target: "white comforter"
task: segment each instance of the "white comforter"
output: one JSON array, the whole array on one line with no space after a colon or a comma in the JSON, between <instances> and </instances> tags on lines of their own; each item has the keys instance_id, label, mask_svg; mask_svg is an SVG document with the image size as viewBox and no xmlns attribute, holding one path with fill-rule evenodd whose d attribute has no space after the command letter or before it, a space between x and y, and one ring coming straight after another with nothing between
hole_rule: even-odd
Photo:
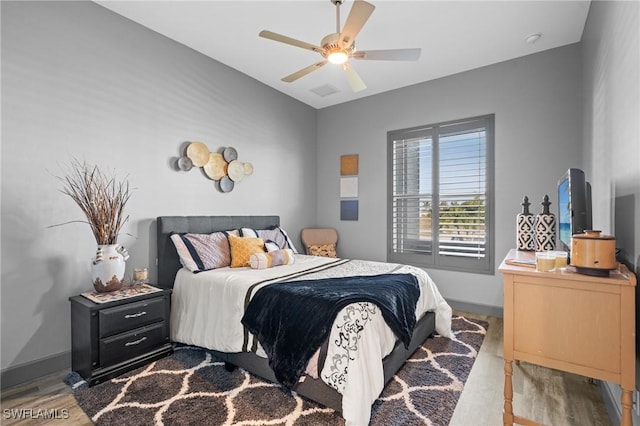
<instances>
[{"instance_id":1,"label":"white comforter","mask_svg":"<svg viewBox=\"0 0 640 426\"><path fill-rule=\"evenodd\" d=\"M240 352L251 348L254 343L253 336L246 336L241 322L248 290L252 297L258 289L270 283L285 280L324 278L340 276L371 275L386 273L410 273L417 276L421 291L416 308L416 318L420 319L426 311L434 311L436 315L436 331L446 337L451 337L451 309L425 271L411 266L385 263L354 260L339 260L314 256L296 255L295 264L259 270L247 268L225 268L194 274L183 268L177 274L172 297L171 322L171 338L175 341L225 352ZM370 419L371 405L382 391L384 384L382 358L392 351L397 339L382 317L378 308L372 303L356 303L347 306L338 313L331 332L326 360L320 375L323 381L342 394L343 415L348 425L367 425ZM256 354L267 357L258 343ZM349 326L356 322L364 325L360 328ZM347 335L346 339L338 337Z\"/></svg>"}]
</instances>

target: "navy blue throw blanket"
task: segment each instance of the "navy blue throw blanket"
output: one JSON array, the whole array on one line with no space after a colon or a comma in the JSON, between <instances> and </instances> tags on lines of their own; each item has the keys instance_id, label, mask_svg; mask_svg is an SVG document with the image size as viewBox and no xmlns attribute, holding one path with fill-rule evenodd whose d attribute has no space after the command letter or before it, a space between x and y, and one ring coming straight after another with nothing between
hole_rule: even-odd
<instances>
[{"instance_id":1,"label":"navy blue throw blanket","mask_svg":"<svg viewBox=\"0 0 640 426\"><path fill-rule=\"evenodd\" d=\"M243 325L258 339L268 356L270 365L280 383L289 388L293 388L303 373L309 360L329 336L333 322L339 311L349 304L357 302L371 302L377 305L390 328L403 343L408 348L416 321L415 311L420 292L417 278L410 274L383 274L372 276L362 276L286 282L272 284L258 290L248 305L242 320Z\"/></svg>"}]
</instances>

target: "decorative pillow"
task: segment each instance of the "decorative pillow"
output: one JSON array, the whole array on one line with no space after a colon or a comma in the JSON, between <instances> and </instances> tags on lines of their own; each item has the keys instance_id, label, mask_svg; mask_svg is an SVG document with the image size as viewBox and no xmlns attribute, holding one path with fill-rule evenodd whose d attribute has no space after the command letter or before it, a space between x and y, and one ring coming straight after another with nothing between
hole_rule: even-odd
<instances>
[{"instance_id":1,"label":"decorative pillow","mask_svg":"<svg viewBox=\"0 0 640 426\"><path fill-rule=\"evenodd\" d=\"M265 240L265 249L267 252L278 251L276 250L281 250L280 246L275 242L270 240Z\"/></svg>"},{"instance_id":2,"label":"decorative pillow","mask_svg":"<svg viewBox=\"0 0 640 426\"><path fill-rule=\"evenodd\" d=\"M238 237L236 236L240 236L240 230L238 229L235 229L231 230L223 231L227 236L232 235Z\"/></svg>"},{"instance_id":3,"label":"decorative pillow","mask_svg":"<svg viewBox=\"0 0 640 426\"><path fill-rule=\"evenodd\" d=\"M264 269L276 266L293 264L295 260L293 251L289 249L284 249L263 253L255 253L250 256L250 267L253 269Z\"/></svg>"},{"instance_id":4,"label":"decorative pillow","mask_svg":"<svg viewBox=\"0 0 640 426\"><path fill-rule=\"evenodd\" d=\"M179 256L181 264L189 270L195 273L218 268L229 266L231 262L230 249L226 232L216 232L209 234L198 234L188 233L171 235L171 239Z\"/></svg>"},{"instance_id":5,"label":"decorative pillow","mask_svg":"<svg viewBox=\"0 0 640 426\"><path fill-rule=\"evenodd\" d=\"M326 244L322 245L309 245L307 249L308 255L317 256L330 257L335 258L337 257L336 248L336 244Z\"/></svg>"},{"instance_id":6,"label":"decorative pillow","mask_svg":"<svg viewBox=\"0 0 640 426\"><path fill-rule=\"evenodd\" d=\"M264 253L264 240L261 238L237 237L229 234L228 238L231 254L231 262L230 266L233 268L238 267L244 267L249 266L249 260L251 255L255 253Z\"/></svg>"},{"instance_id":7,"label":"decorative pillow","mask_svg":"<svg viewBox=\"0 0 640 426\"><path fill-rule=\"evenodd\" d=\"M285 230L279 227L275 229L277 230L284 236L288 246L293 252L293 253L297 254L298 252L292 241L289 237Z\"/></svg>"},{"instance_id":8,"label":"decorative pillow","mask_svg":"<svg viewBox=\"0 0 640 426\"><path fill-rule=\"evenodd\" d=\"M259 237L258 232L258 231L252 228L243 228L239 229L239 236L244 237L248 237L257 238Z\"/></svg>"},{"instance_id":9,"label":"decorative pillow","mask_svg":"<svg viewBox=\"0 0 640 426\"><path fill-rule=\"evenodd\" d=\"M240 235L244 237L258 237L264 239L265 241L270 240L279 246L279 249L291 249L294 253L298 253L298 252L288 235L281 227L275 227L272 229L265 229L257 230L250 228L240 228Z\"/></svg>"}]
</instances>

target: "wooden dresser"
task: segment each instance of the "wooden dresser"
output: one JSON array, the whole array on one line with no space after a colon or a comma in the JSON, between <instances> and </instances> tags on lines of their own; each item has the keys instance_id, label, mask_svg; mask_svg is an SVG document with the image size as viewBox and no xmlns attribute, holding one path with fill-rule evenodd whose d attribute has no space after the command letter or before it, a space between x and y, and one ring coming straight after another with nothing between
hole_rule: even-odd
<instances>
[{"instance_id":1,"label":"wooden dresser","mask_svg":"<svg viewBox=\"0 0 640 426\"><path fill-rule=\"evenodd\" d=\"M513 259L530 260L534 258L534 252L523 252L512 249L499 267L504 276L504 404L503 421L505 425L520 424L527 425L538 424L527 419L514 415L513 408L512 365L514 360L527 362L551 368L620 384L622 388L622 426L631 426L632 393L635 388L635 294L636 278L623 264L616 270L610 272L609 277L596 277L573 272L571 266L565 270L552 272L537 272L534 267L516 263Z\"/></svg>"}]
</instances>

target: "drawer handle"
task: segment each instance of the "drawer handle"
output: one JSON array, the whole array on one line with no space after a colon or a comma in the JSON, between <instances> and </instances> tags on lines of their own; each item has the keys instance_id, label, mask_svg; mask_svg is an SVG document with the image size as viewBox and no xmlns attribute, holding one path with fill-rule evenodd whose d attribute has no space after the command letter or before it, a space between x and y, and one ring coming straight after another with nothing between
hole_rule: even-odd
<instances>
[{"instance_id":1,"label":"drawer handle","mask_svg":"<svg viewBox=\"0 0 640 426\"><path fill-rule=\"evenodd\" d=\"M126 343L125 346L130 346L137 345L141 343L147 339L147 337L145 336L135 341L129 342Z\"/></svg>"},{"instance_id":2,"label":"drawer handle","mask_svg":"<svg viewBox=\"0 0 640 426\"><path fill-rule=\"evenodd\" d=\"M134 314L128 314L123 317L129 319L132 318L136 318L147 314L146 311L144 311Z\"/></svg>"}]
</instances>

